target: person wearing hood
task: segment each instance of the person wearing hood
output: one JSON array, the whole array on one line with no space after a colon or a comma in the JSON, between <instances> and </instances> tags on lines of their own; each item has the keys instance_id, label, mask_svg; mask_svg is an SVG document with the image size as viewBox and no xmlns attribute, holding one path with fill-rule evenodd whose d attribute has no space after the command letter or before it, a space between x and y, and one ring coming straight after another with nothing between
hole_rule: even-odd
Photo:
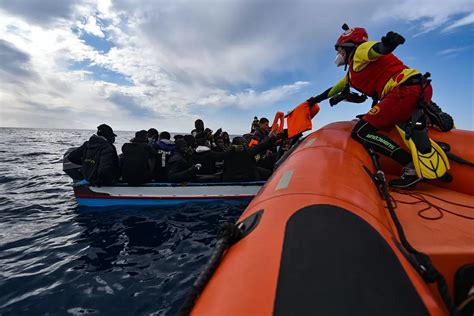
<instances>
[{"instance_id":1,"label":"person wearing hood","mask_svg":"<svg viewBox=\"0 0 474 316\"><path fill-rule=\"evenodd\" d=\"M160 133L159 138L159 143L158 141L159 149L161 149L163 151L173 152L175 149L175 143L171 140L171 136L169 132L165 131L164 131Z\"/></svg>"},{"instance_id":2,"label":"person wearing hood","mask_svg":"<svg viewBox=\"0 0 474 316\"><path fill-rule=\"evenodd\" d=\"M135 133L135 137L122 146L121 172L123 181L134 186L140 185L151 181L157 155L148 142L147 135L147 131L142 130Z\"/></svg>"},{"instance_id":3,"label":"person wearing hood","mask_svg":"<svg viewBox=\"0 0 474 316\"><path fill-rule=\"evenodd\" d=\"M192 155L193 163L197 164L201 164L201 168L197 172L198 175L212 175L216 174L217 170L216 165L217 161L221 161L227 156L227 152L221 151L223 152L218 152L211 150L209 142L205 138L200 138L196 141L198 146L197 147Z\"/></svg>"},{"instance_id":4,"label":"person wearing hood","mask_svg":"<svg viewBox=\"0 0 474 316\"><path fill-rule=\"evenodd\" d=\"M204 123L201 119L197 119L194 123L195 127L196 128L191 131L191 135L192 135L196 138L200 138L204 137L204 133L205 129L204 127Z\"/></svg>"},{"instance_id":5,"label":"person wearing hood","mask_svg":"<svg viewBox=\"0 0 474 316\"><path fill-rule=\"evenodd\" d=\"M224 147L228 148L231 147L232 143L231 145L230 137L228 133L229 132L224 131L221 135L224 141Z\"/></svg>"},{"instance_id":6,"label":"person wearing hood","mask_svg":"<svg viewBox=\"0 0 474 316\"><path fill-rule=\"evenodd\" d=\"M197 172L201 165L199 164L193 164L191 157L188 150L188 145L184 139L179 139L175 141L176 149L170 158L167 165L168 171L168 180L171 182L185 182L193 180L196 178Z\"/></svg>"},{"instance_id":7,"label":"person wearing hood","mask_svg":"<svg viewBox=\"0 0 474 316\"><path fill-rule=\"evenodd\" d=\"M119 162L117 152L114 144L116 135L108 124L102 124L97 127L97 133L91 136L90 139L81 146L70 153L68 157L71 162L82 166L82 171L84 179L95 185L110 185L116 182L120 175Z\"/></svg>"},{"instance_id":8,"label":"person wearing hood","mask_svg":"<svg viewBox=\"0 0 474 316\"><path fill-rule=\"evenodd\" d=\"M147 132L147 138L148 142L155 151L156 151L160 148L159 147L158 143L159 135L158 131L154 128L150 128Z\"/></svg>"},{"instance_id":9,"label":"person wearing hood","mask_svg":"<svg viewBox=\"0 0 474 316\"><path fill-rule=\"evenodd\" d=\"M164 131L159 134L159 140L157 144L158 145L156 151L157 154L155 167L153 171L153 179L159 182L168 182L167 167L168 161L172 154L175 150L175 142L172 142L170 132Z\"/></svg>"}]
</instances>

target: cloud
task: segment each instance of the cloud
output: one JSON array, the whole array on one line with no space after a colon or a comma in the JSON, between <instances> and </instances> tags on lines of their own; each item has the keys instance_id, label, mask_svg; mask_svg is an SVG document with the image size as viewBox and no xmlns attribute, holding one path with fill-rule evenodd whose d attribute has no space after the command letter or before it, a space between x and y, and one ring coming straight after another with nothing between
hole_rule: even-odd
<instances>
[{"instance_id":1,"label":"cloud","mask_svg":"<svg viewBox=\"0 0 474 316\"><path fill-rule=\"evenodd\" d=\"M29 0L5 0L0 6L0 50L11 62L2 62L1 71L8 74L10 83L0 97L0 102L10 104L10 115L25 108L32 108L34 100L45 116L49 108L53 116L75 117L73 127L98 126L90 119L105 120L123 125L116 127L123 129L156 119L164 123L192 121L196 115L209 116L224 109L226 113L264 109L273 104L280 105L301 93L321 69L321 61L333 51L332 44L339 35L341 22L376 28L390 21L410 21L415 26L422 25L422 31L438 29L448 30L472 23L473 1L461 0L451 3L423 0L394 2L371 0L352 1L346 0L316 2L306 1L277 1L257 0L221 1L115 0L84 1ZM36 74L35 80L24 80ZM28 116L23 113L21 119L26 120ZM12 82L21 82L20 88ZM62 109L71 110L67 114Z\"/></svg>"},{"instance_id":2,"label":"cloud","mask_svg":"<svg viewBox=\"0 0 474 316\"><path fill-rule=\"evenodd\" d=\"M471 16L474 9L474 2L470 0L442 1L420 0L404 0L402 1L392 2L389 4L385 4L376 10L376 14L374 15L377 21L382 21L388 19L406 21L410 22L417 21L421 22L421 33L432 31L450 22L455 15L470 13Z\"/></svg>"},{"instance_id":3,"label":"cloud","mask_svg":"<svg viewBox=\"0 0 474 316\"><path fill-rule=\"evenodd\" d=\"M469 49L469 47L465 46L467 47L460 47L444 49L443 50L438 52L437 54L440 55L451 55L459 53L466 50L467 49Z\"/></svg>"},{"instance_id":4,"label":"cloud","mask_svg":"<svg viewBox=\"0 0 474 316\"><path fill-rule=\"evenodd\" d=\"M450 25L445 28L444 31L448 31L464 26L472 24L474 24L474 13L472 13L454 22Z\"/></svg>"},{"instance_id":5,"label":"cloud","mask_svg":"<svg viewBox=\"0 0 474 316\"><path fill-rule=\"evenodd\" d=\"M0 8L13 15L22 17L31 22L42 25L48 25L60 19L67 19L71 17L77 4L81 2L76 0L59 1L55 0L3 0L0 4Z\"/></svg>"},{"instance_id":6,"label":"cloud","mask_svg":"<svg viewBox=\"0 0 474 316\"><path fill-rule=\"evenodd\" d=\"M0 73L4 73L0 77L0 82L19 82L20 79L31 78L36 77L36 75L31 69L30 60L30 56L26 53L16 48L13 44L2 39L0 39L0 60L2 61L0 65ZM19 79L15 79L16 76Z\"/></svg>"}]
</instances>

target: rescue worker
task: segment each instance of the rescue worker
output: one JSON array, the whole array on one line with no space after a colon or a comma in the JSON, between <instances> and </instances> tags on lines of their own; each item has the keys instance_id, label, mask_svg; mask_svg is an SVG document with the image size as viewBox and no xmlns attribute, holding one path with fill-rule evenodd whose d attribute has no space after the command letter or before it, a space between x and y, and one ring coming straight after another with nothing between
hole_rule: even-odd
<instances>
[{"instance_id":1,"label":"rescue worker","mask_svg":"<svg viewBox=\"0 0 474 316\"><path fill-rule=\"evenodd\" d=\"M430 83L423 83L423 78L419 71L408 67L392 53L397 47L405 42L404 37L397 33L390 31L378 41L368 41L368 33L364 28L358 27L350 28L345 24L343 28L344 32L337 40L335 47L337 53L335 61L337 67L344 66L349 68L347 73L337 84L318 95L307 100L310 106L339 94L348 101L360 103L365 101L368 95L378 102L362 117L352 130L352 137L366 147L374 150L395 160L403 166L403 173L399 179L390 180L390 185L401 188L414 186L420 179L417 175L413 164L411 154L400 146L390 138L380 133L379 130L387 131L393 128L397 124L403 123L409 120L416 107L423 89L425 102L431 101L432 89ZM363 93L363 95L349 94L350 86ZM334 105L334 97L329 102Z\"/></svg>"}]
</instances>

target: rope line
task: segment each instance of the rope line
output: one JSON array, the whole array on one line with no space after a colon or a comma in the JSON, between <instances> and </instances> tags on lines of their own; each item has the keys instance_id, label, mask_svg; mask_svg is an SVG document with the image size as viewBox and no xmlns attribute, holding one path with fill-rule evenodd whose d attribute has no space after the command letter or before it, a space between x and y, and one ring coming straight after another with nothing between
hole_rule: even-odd
<instances>
[{"instance_id":1,"label":"rope line","mask_svg":"<svg viewBox=\"0 0 474 316\"><path fill-rule=\"evenodd\" d=\"M394 199L393 195L390 195L391 200L395 202L394 204L394 208L397 208L397 203L411 205L423 204L426 206L418 211L418 216L424 219L429 220L438 220L444 217L444 213L448 213L454 216L470 220L474 220L474 216L465 215L460 213L455 212L444 207L437 205L430 201L425 197L428 197L452 205L469 209L474 210L474 206L458 203L441 198L431 194L417 191L413 192L408 192L397 189L392 188L391 191L402 195L409 196L417 201L410 202L401 200ZM425 215L429 211L437 211L437 215L433 216Z\"/></svg>"}]
</instances>

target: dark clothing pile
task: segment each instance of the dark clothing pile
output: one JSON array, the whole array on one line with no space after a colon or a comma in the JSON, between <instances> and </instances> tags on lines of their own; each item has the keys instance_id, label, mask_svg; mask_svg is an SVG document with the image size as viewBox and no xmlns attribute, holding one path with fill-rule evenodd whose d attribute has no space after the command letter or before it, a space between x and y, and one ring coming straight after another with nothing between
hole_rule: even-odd
<instances>
[{"instance_id":1,"label":"dark clothing pile","mask_svg":"<svg viewBox=\"0 0 474 316\"><path fill-rule=\"evenodd\" d=\"M85 180L89 181L91 184L102 185L110 185L117 181L120 176L119 162L115 146L102 136L93 135L92 137L81 146L70 153L68 157L70 161L76 164L82 165L82 172Z\"/></svg>"}]
</instances>

